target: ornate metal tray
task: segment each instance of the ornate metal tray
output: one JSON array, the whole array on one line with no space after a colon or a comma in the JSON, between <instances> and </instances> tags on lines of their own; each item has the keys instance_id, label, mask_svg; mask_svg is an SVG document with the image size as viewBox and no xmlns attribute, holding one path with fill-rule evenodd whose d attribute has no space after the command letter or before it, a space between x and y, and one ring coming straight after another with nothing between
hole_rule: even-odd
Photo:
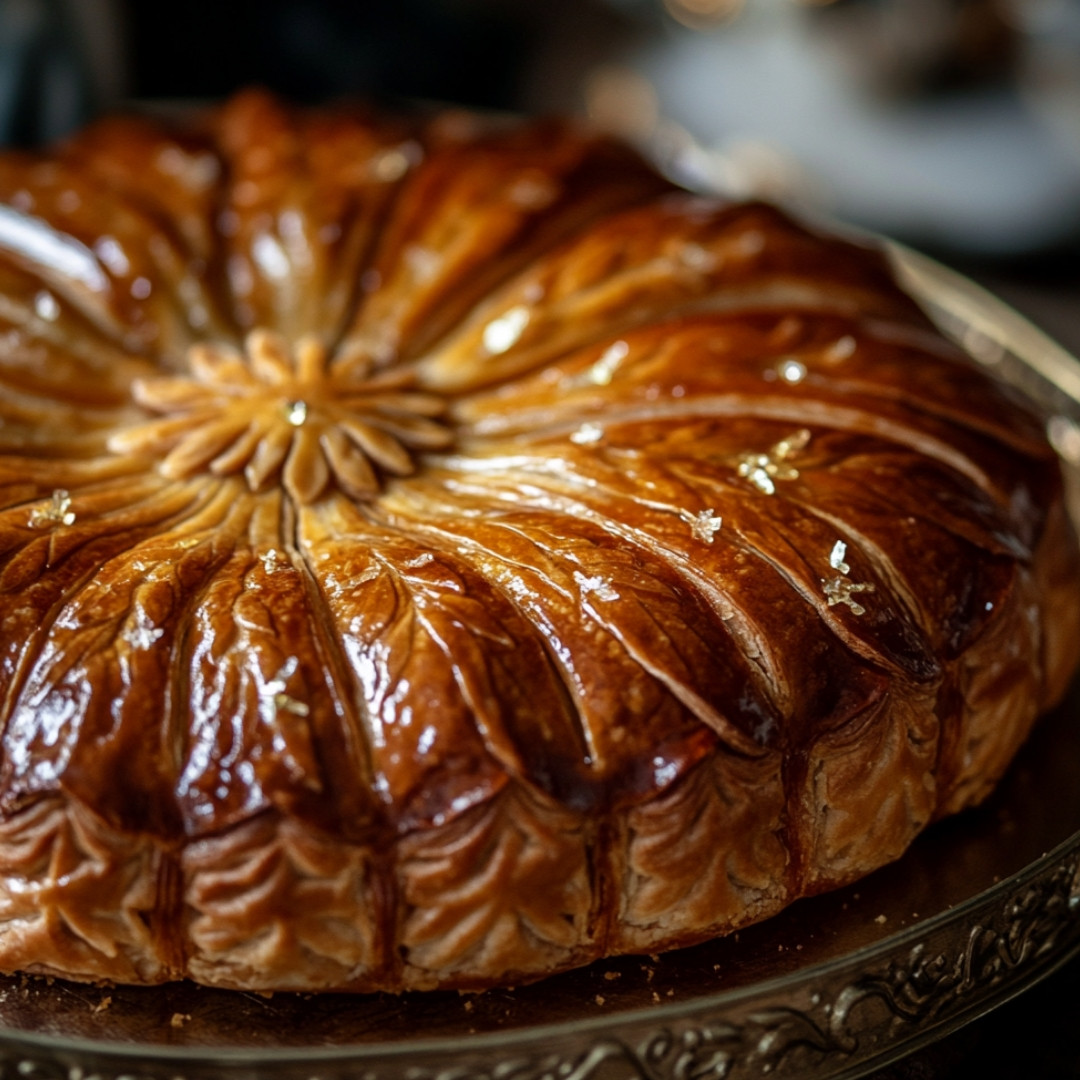
<instances>
[{"instance_id":1,"label":"ornate metal tray","mask_svg":"<svg viewBox=\"0 0 1080 1080\"><path fill-rule=\"evenodd\" d=\"M1045 719L992 799L980 809L934 826L903 859L845 890L797 903L775 919L729 938L659 957L621 958L516 990L471 995L258 996L179 985L148 989L95 987L23 978L0 979L0 1078L249 1077L391 1080L722 1080L747 1077L855 1077L873 1070L992 1008L1048 974L1080 949L1080 690L1078 685L1062 707ZM1051 436L1070 469L1080 464L1080 365L1021 318L962 278L911 252L893 249L900 276L940 324L978 359L1033 394L1046 407Z\"/></svg>"}]
</instances>

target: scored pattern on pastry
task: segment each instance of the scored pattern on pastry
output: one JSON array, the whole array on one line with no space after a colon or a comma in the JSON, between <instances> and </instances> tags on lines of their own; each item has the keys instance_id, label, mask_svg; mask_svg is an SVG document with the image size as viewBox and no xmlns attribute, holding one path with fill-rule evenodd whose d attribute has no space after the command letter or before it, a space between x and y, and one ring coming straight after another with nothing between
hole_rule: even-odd
<instances>
[{"instance_id":1,"label":"scored pattern on pastry","mask_svg":"<svg viewBox=\"0 0 1080 1080\"><path fill-rule=\"evenodd\" d=\"M415 373L405 368L373 373L370 362L328 367L327 350L317 338L305 337L291 351L280 335L255 330L247 335L244 353L226 346L194 345L189 355L190 374L135 381L132 388L134 401L165 418L129 428L111 437L108 444L113 452L157 457L161 474L174 479L206 471L223 477L241 471L253 492L279 479L292 498L303 505L321 496L332 482L353 499L370 500L380 488L379 474L406 476L415 470L412 450L446 448L453 434L436 420L446 409L442 397L415 391Z\"/></svg>"},{"instance_id":2,"label":"scored pattern on pastry","mask_svg":"<svg viewBox=\"0 0 1080 1080\"><path fill-rule=\"evenodd\" d=\"M454 113L400 120L357 110L302 112L250 93L171 128L147 119L108 119L46 155L0 155L0 968L148 983L178 977L253 989L478 987L536 977L604 955L677 946L737 927L896 857L929 820L982 798L1030 727L1036 710L1061 694L1080 642L1075 550L1041 423L934 331L875 252L812 233L770 207L730 205L677 192L627 150L557 123L514 125Z\"/></svg>"}]
</instances>

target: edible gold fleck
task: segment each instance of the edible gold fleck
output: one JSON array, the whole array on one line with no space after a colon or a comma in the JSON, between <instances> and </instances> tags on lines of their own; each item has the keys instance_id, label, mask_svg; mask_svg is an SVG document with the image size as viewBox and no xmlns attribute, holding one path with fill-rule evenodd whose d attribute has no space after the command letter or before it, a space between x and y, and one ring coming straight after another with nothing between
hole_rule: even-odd
<instances>
[{"instance_id":1,"label":"edible gold fleck","mask_svg":"<svg viewBox=\"0 0 1080 1080\"><path fill-rule=\"evenodd\" d=\"M745 452L736 459L737 475L747 480L762 493L772 496L776 491L775 481L795 480L800 476L799 470L789 463L789 459L805 448L811 439L810 430L803 428L777 443L766 452Z\"/></svg>"},{"instance_id":2,"label":"edible gold fleck","mask_svg":"<svg viewBox=\"0 0 1080 1080\"><path fill-rule=\"evenodd\" d=\"M70 526L76 521L76 514L71 510L72 500L67 490L57 489L52 492L50 502L44 506L37 507L32 510L29 517L29 525L33 528L43 528L53 525L61 525Z\"/></svg>"},{"instance_id":3,"label":"edible gold fleck","mask_svg":"<svg viewBox=\"0 0 1080 1080\"><path fill-rule=\"evenodd\" d=\"M829 561L831 567L837 570L842 574L847 574L850 570L850 566L845 562L846 550L846 542L837 540L830 554Z\"/></svg>"},{"instance_id":4,"label":"edible gold fleck","mask_svg":"<svg viewBox=\"0 0 1080 1080\"><path fill-rule=\"evenodd\" d=\"M722 517L716 515L712 509L706 509L694 515L686 515L691 527L691 532L694 538L709 544L713 544L715 535L722 528Z\"/></svg>"},{"instance_id":5,"label":"edible gold fleck","mask_svg":"<svg viewBox=\"0 0 1080 1080\"><path fill-rule=\"evenodd\" d=\"M875 591L874 586L866 583L853 583L844 578L838 577L824 582L824 591L828 606L832 607L843 604L849 607L853 614L858 615L864 614L866 609L863 605L854 599L854 594Z\"/></svg>"},{"instance_id":6,"label":"edible gold fleck","mask_svg":"<svg viewBox=\"0 0 1080 1080\"><path fill-rule=\"evenodd\" d=\"M838 573L832 579L822 579L822 585L827 604L830 608L841 604L847 606L855 616L863 615L867 609L855 598L856 594L876 592L875 586L867 583L858 583L848 580L847 576L850 572L850 566L846 560L847 547L845 542L837 540L829 555L829 565Z\"/></svg>"},{"instance_id":7,"label":"edible gold fleck","mask_svg":"<svg viewBox=\"0 0 1080 1080\"><path fill-rule=\"evenodd\" d=\"M574 577L583 595L588 594L595 595L598 599L609 602L621 599L619 594L602 576L587 576L575 570Z\"/></svg>"},{"instance_id":8,"label":"edible gold fleck","mask_svg":"<svg viewBox=\"0 0 1080 1080\"><path fill-rule=\"evenodd\" d=\"M289 424L295 427L303 426L307 419L308 413L308 407L305 401L290 401L285 403L284 408L284 415Z\"/></svg>"}]
</instances>

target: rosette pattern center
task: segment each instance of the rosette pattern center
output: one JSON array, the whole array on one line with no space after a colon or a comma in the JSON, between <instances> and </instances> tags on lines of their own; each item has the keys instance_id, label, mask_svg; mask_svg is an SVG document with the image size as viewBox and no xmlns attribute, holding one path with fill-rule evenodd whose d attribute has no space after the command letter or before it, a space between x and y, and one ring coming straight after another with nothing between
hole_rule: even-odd
<instances>
[{"instance_id":1,"label":"rosette pattern center","mask_svg":"<svg viewBox=\"0 0 1080 1080\"><path fill-rule=\"evenodd\" d=\"M408 369L374 371L364 363L332 364L324 344L312 337L302 339L292 349L281 336L263 329L248 334L243 351L227 345L198 344L190 350L185 374L135 381L132 396L152 417L116 434L110 441L112 451L157 457L161 474L171 478L186 478L203 472L224 477L241 472L252 492L280 484L297 503L310 504L335 486L356 500L369 500L378 493L387 477L410 475L415 469L415 453L448 447L453 434L441 420L446 404L441 397L415 389L415 375Z\"/></svg>"}]
</instances>

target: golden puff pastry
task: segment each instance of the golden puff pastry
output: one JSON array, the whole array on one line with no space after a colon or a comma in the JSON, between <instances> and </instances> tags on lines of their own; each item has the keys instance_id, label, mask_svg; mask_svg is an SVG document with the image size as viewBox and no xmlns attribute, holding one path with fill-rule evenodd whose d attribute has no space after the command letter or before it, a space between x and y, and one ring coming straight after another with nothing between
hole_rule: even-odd
<instances>
[{"instance_id":1,"label":"golden puff pastry","mask_svg":"<svg viewBox=\"0 0 1080 1080\"><path fill-rule=\"evenodd\" d=\"M894 860L930 821L983 799L1042 710L1061 696L1080 643L1076 544L1063 510L1058 466L1033 413L935 332L874 251L812 233L766 205L730 205L678 192L624 148L557 123L497 124L456 113L401 120L358 110L298 112L252 93L179 125L135 118L105 120L48 154L0 156L0 968L147 984L180 978L254 990L393 990L517 983L609 955L669 948L732 930Z\"/></svg>"}]
</instances>

